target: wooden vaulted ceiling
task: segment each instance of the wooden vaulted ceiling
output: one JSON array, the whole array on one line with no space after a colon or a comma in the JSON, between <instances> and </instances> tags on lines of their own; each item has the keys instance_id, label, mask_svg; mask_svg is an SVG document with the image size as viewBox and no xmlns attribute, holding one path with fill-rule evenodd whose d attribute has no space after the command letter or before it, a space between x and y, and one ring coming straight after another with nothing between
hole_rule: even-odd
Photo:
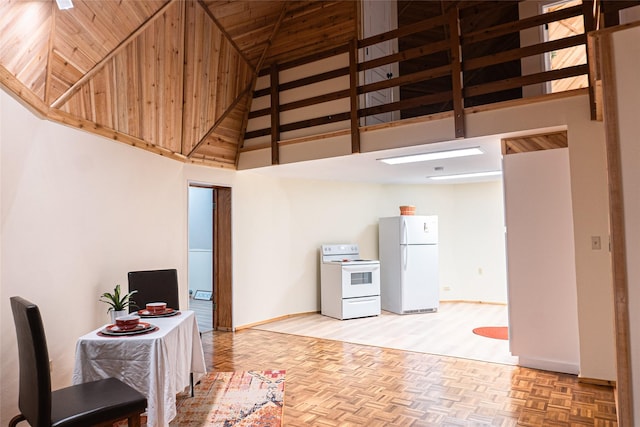
<instances>
[{"instance_id":1,"label":"wooden vaulted ceiling","mask_svg":"<svg viewBox=\"0 0 640 427\"><path fill-rule=\"evenodd\" d=\"M0 84L45 117L173 158L224 167L235 167L242 142L256 77L260 69L285 59L290 60L342 44L357 35L357 3L353 1L261 1L153 0L120 1L106 0L73 0L74 9L58 10L54 0L3 0L0 4Z\"/></svg>"}]
</instances>

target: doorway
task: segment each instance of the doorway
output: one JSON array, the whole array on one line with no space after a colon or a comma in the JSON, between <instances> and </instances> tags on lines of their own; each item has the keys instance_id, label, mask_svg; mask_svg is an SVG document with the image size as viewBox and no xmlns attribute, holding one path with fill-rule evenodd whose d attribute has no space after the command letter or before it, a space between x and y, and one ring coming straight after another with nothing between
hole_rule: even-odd
<instances>
[{"instance_id":1,"label":"doorway","mask_svg":"<svg viewBox=\"0 0 640 427\"><path fill-rule=\"evenodd\" d=\"M232 308L231 289L232 285L231 226L231 188L190 183L188 191L188 263L189 309L195 311L200 333L212 330L232 330Z\"/></svg>"}]
</instances>

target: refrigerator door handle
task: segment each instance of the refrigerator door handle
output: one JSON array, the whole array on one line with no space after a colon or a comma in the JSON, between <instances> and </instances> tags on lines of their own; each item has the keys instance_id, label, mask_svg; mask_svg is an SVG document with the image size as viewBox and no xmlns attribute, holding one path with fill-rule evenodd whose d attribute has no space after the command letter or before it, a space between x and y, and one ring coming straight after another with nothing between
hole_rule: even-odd
<instances>
[{"instance_id":1,"label":"refrigerator door handle","mask_svg":"<svg viewBox=\"0 0 640 427\"><path fill-rule=\"evenodd\" d=\"M406 244L408 244L408 237L407 222L406 222L403 217L401 220L402 222L402 230L404 239L403 240L401 243Z\"/></svg>"},{"instance_id":2,"label":"refrigerator door handle","mask_svg":"<svg viewBox=\"0 0 640 427\"><path fill-rule=\"evenodd\" d=\"M402 252L403 264L403 268L406 272L408 261L408 235L407 224L403 217L401 220L402 222L403 234L404 236Z\"/></svg>"},{"instance_id":3,"label":"refrigerator door handle","mask_svg":"<svg viewBox=\"0 0 640 427\"><path fill-rule=\"evenodd\" d=\"M408 259L408 250L409 246L405 244L403 245L402 246L402 258L403 270L407 271Z\"/></svg>"}]
</instances>

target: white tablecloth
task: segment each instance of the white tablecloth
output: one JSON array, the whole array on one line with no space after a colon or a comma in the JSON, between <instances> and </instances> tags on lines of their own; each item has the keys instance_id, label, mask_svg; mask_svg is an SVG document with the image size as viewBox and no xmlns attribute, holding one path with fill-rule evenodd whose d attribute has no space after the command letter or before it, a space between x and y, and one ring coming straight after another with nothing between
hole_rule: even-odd
<instances>
[{"instance_id":1,"label":"white tablecloth","mask_svg":"<svg viewBox=\"0 0 640 427\"><path fill-rule=\"evenodd\" d=\"M72 381L76 384L111 377L116 377L139 391L147 397L148 402L147 415L147 427L168 426L170 421L176 416L176 394L185 390L190 384L190 374L194 373L194 382L198 381L206 371L202 345L194 312L182 309L180 314L172 317L140 319L159 327L158 331L140 335L109 337L97 335L104 327L99 328L79 338L76 347L75 366Z\"/></svg>"}]
</instances>

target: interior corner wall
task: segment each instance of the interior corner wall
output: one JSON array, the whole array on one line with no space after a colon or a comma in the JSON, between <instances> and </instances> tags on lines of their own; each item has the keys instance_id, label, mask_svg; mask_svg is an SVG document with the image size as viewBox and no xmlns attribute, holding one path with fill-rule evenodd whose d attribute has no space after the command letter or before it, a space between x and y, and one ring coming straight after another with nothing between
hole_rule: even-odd
<instances>
[{"instance_id":1,"label":"interior corner wall","mask_svg":"<svg viewBox=\"0 0 640 427\"><path fill-rule=\"evenodd\" d=\"M616 92L618 115L618 134L620 143L625 225L625 235L628 289L628 299L630 330L629 334L631 353L632 386L634 397L634 417L637 425L640 419L640 264L638 260L640 256L640 199L638 191L638 182L640 182L640 144L639 146L640 122L637 115L640 110L640 84L637 71L640 67L640 26L636 26L612 33L614 66L616 74Z\"/></svg>"}]
</instances>

